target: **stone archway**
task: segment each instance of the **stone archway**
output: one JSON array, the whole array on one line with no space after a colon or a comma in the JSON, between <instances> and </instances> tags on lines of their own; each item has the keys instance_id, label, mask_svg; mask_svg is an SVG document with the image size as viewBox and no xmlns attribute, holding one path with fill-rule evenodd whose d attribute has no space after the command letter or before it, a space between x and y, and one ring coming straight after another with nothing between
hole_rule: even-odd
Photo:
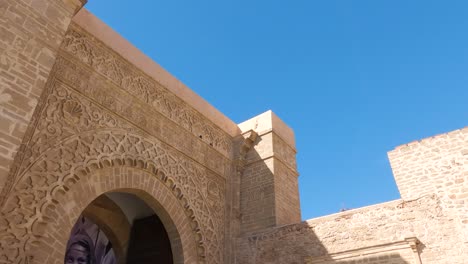
<instances>
[{"instance_id":1,"label":"stone archway","mask_svg":"<svg viewBox=\"0 0 468 264\"><path fill-rule=\"evenodd\" d=\"M81 175L75 184L71 186L67 192L57 197L55 205L50 208L48 213L59 217L44 229L43 238L35 245L31 259L32 263L63 263L67 240L71 229L83 210L96 198L103 194L115 191L132 193L145 202L157 213L168 233L173 254L174 263L198 263L204 249L199 247L201 236L196 233L198 223L191 214L192 212L183 197L175 195L173 183L155 169L153 174L148 168L123 165L114 166L108 162L109 166L97 167Z\"/></svg>"},{"instance_id":2,"label":"stone archway","mask_svg":"<svg viewBox=\"0 0 468 264\"><path fill-rule=\"evenodd\" d=\"M84 229L82 230L75 230L75 233L91 231L96 237L105 237L101 240L107 240L109 242L112 249L112 254L117 260L117 264L124 264L125 262L131 228L131 224L122 208L106 194L104 194L93 200L93 202L86 207L82 214L82 218L79 219L75 225L76 229ZM90 224L87 226L82 226L85 219ZM99 230L97 234L92 228ZM105 241L101 241L102 245Z\"/></svg>"},{"instance_id":3,"label":"stone archway","mask_svg":"<svg viewBox=\"0 0 468 264\"><path fill-rule=\"evenodd\" d=\"M225 196L226 184L225 173L229 173L228 161L212 166L217 159L211 160L197 138L189 138L182 143L189 147L183 153L167 135L183 131L159 115L154 121L148 113L133 110L139 104L122 105L121 99L111 98L112 93L105 92L107 82L71 77L71 72L82 77L81 70L90 71L70 62L65 54L56 63L37 108L32 122L16 162L0 205L0 263L48 263L59 260L63 262L63 251L72 226L87 204L100 194L119 189L131 190L141 197L148 193L163 205L172 198L179 204L164 207L175 223L179 223L185 232L177 229L182 237L191 235L195 243L184 251L184 263L222 263L224 256ZM152 189L157 185L164 187L171 195L161 196ZM101 176L98 171L109 170L107 176ZM124 175L123 168L134 168ZM126 94L125 101L133 102L131 97ZM193 153L201 153L199 158L194 159ZM123 117L119 111L132 114ZM79 83L68 82L67 76ZM98 102L102 99L107 102L103 105ZM185 257L186 252L196 252L190 255ZM184 225L180 218L188 219ZM76 67L68 73L69 66ZM100 94L88 94L92 90ZM87 197L78 197L86 192ZM140 175L143 170L146 177Z\"/></svg>"},{"instance_id":4,"label":"stone archway","mask_svg":"<svg viewBox=\"0 0 468 264\"><path fill-rule=\"evenodd\" d=\"M193 233L196 243L192 248L197 256L183 259L185 263L203 262L222 263L223 229L224 214L222 210L224 183L212 172L171 148L167 144L145 134L136 132L134 128L92 105L55 82L51 82L51 90L41 120L24 154L15 184L0 213L0 260L6 263L44 263L51 258L63 261L63 247L74 222L88 204L101 193L121 189L131 189L144 190L163 201L173 197L178 200L179 206L168 206L167 213L180 221L176 211L183 213L190 223L182 225L188 230L180 233ZM171 196L159 196L151 194L155 185L165 186ZM73 193L89 193L90 189L96 194L83 197L67 197ZM95 177L93 172L109 169L107 177ZM123 175L122 168L134 168L127 173ZM143 170L147 176L134 176ZM144 182L151 185L138 186ZM50 230L50 226L58 227ZM35 251L40 245L42 249ZM54 249L62 248L61 252Z\"/></svg>"},{"instance_id":5,"label":"stone archway","mask_svg":"<svg viewBox=\"0 0 468 264\"><path fill-rule=\"evenodd\" d=\"M131 228L131 224L128 220L125 213L118 204L105 194L98 197L86 207L82 214L82 222L87 219L91 224L87 228L96 227L99 231L98 237L103 235L99 234L104 232L104 236L110 243L114 256L117 260L117 264L124 264L127 257L127 250ZM77 228L81 227L78 221L75 225ZM86 226L84 230L86 233Z\"/></svg>"}]
</instances>

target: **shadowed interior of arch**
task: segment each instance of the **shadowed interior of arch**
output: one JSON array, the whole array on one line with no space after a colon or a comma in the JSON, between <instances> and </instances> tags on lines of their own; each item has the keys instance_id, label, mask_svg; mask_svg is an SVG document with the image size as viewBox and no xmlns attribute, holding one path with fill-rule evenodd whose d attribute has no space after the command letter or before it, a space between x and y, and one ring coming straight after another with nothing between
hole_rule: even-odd
<instances>
[{"instance_id":1,"label":"shadowed interior of arch","mask_svg":"<svg viewBox=\"0 0 468 264\"><path fill-rule=\"evenodd\" d=\"M89 204L80 216L72 230L67 244L64 264L74 263L111 264L136 263L142 264L151 263L173 264L172 250L169 237L165 227L155 211L136 195L123 192L111 192L99 196Z\"/></svg>"}]
</instances>

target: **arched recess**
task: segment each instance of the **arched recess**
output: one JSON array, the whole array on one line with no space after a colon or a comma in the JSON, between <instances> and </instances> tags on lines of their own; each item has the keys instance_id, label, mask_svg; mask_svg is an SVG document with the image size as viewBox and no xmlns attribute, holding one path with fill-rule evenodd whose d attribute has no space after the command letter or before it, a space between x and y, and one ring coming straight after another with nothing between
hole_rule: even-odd
<instances>
[{"instance_id":1,"label":"arched recess","mask_svg":"<svg viewBox=\"0 0 468 264\"><path fill-rule=\"evenodd\" d=\"M93 200L85 209L82 214L82 216L90 220L99 227L112 244L112 248L119 264L124 264L127 257L127 250L131 229L131 225L121 207L106 195L102 195Z\"/></svg>"},{"instance_id":2,"label":"arched recess","mask_svg":"<svg viewBox=\"0 0 468 264\"><path fill-rule=\"evenodd\" d=\"M55 248L64 247L73 222L70 217L64 220L62 216L74 211L75 220L84 208L72 205L64 208L60 201L67 202L73 198L61 199L65 195L85 178L89 181L96 181L93 172L97 170L124 167L130 167L138 171L144 171L154 179L171 191L173 196L177 199L189 223L190 231L197 241L193 249L198 255L198 259L184 259L185 263L200 262L223 263L222 251L224 247L224 199L225 181L200 164L180 153L168 144L141 131L133 125L87 100L58 81L50 81L47 99L43 100L44 108L38 117L39 121L23 155L15 180L0 212L0 263L55 263L46 259L63 260L63 251L55 251ZM132 176L123 176L117 177L113 174L102 183L98 181L81 189L95 189L97 184L109 184L107 191L113 191L119 188L135 189ZM96 197L84 197L83 201L89 202ZM42 250L35 251L40 245Z\"/></svg>"},{"instance_id":3,"label":"arched recess","mask_svg":"<svg viewBox=\"0 0 468 264\"><path fill-rule=\"evenodd\" d=\"M110 192L126 192L135 195L149 205L158 216L163 224L169 237L175 264L190 263L204 263L205 250L202 244L202 236L193 212L180 190L171 179L155 168L143 162L137 162L133 160L114 160L99 163L77 173L65 183L65 191L57 191L52 198L53 203L49 205L43 218L48 220L44 228L35 234L41 237L32 247L32 253L29 258L29 263L63 263L67 243L72 227L85 208L95 199L101 195Z\"/></svg>"}]
</instances>

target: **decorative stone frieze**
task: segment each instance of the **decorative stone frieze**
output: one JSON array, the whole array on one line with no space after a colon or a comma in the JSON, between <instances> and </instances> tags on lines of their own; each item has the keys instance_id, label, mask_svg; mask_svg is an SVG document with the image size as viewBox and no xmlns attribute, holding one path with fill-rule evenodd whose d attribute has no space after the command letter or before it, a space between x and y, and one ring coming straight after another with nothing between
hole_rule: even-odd
<instances>
[{"instance_id":1,"label":"decorative stone frieze","mask_svg":"<svg viewBox=\"0 0 468 264\"><path fill-rule=\"evenodd\" d=\"M46 211L53 205L57 196L67 192L76 181L76 176L94 166L99 167L106 163L113 164L117 161L145 168L154 168L162 181L166 182L178 198L184 201L184 207L191 212L196 223L194 232L199 233L200 243L204 250L199 255L210 263L222 263L222 254L224 238L224 210L225 180L215 173L176 150L169 145L160 141L121 117L97 105L92 101L76 92L57 78L53 77L49 81L42 110L36 112L40 116L31 138L25 147L12 190L6 201L0 216L0 261L8 263L23 263L31 246L36 241L48 240L44 232L50 217ZM54 70L53 76L59 72Z\"/></svg>"},{"instance_id":2,"label":"decorative stone frieze","mask_svg":"<svg viewBox=\"0 0 468 264\"><path fill-rule=\"evenodd\" d=\"M119 87L142 102L152 107L165 116L192 133L214 148L221 152L225 156L230 157L232 148L231 143L231 139L227 134L196 111L183 101L156 82L108 48L88 34L80 29L77 25L72 25L63 42L62 49L84 64L89 66L98 73L104 76Z\"/></svg>"}]
</instances>

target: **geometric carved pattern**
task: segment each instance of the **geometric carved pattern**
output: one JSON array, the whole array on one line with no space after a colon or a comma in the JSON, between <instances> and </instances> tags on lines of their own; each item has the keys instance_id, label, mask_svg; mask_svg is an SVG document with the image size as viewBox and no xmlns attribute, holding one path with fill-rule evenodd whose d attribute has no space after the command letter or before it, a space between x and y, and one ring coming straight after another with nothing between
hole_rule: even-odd
<instances>
[{"instance_id":1,"label":"geometric carved pattern","mask_svg":"<svg viewBox=\"0 0 468 264\"><path fill-rule=\"evenodd\" d=\"M94 70L89 68L85 65L81 65L73 58L66 58L59 56L56 62L56 75L61 81L108 110L118 115L132 124L154 136L160 138L165 142L170 142L171 145L182 152L208 167L220 175L224 175L229 164L229 160L218 151L207 144L203 143L201 139L190 132L175 124L153 108L137 99L127 93L118 87L110 83L103 77L96 74ZM205 159L208 155L211 159Z\"/></svg>"},{"instance_id":2,"label":"geometric carved pattern","mask_svg":"<svg viewBox=\"0 0 468 264\"><path fill-rule=\"evenodd\" d=\"M192 133L220 152L229 157L231 150L231 139L225 132L164 87L131 64L107 47L75 25L71 25L62 45L62 50L71 55L82 63L92 68L103 76L107 77L113 83L141 101L156 109L165 116Z\"/></svg>"},{"instance_id":3,"label":"geometric carved pattern","mask_svg":"<svg viewBox=\"0 0 468 264\"><path fill-rule=\"evenodd\" d=\"M28 254L28 249L38 241L46 239L43 231L49 221L47 209L54 204L56 196L66 192L80 174L86 173L90 167L119 163L151 169L174 193L183 204L195 223L194 231L199 239L199 255L209 263L222 263L224 243L224 208L225 180L218 175L128 122L113 113L102 108L52 77L45 91L49 93L45 98L46 103L40 113L40 117L31 139L26 147L17 172L14 178L15 181L0 215L0 263L27 263L28 259L20 259Z\"/></svg>"}]
</instances>

